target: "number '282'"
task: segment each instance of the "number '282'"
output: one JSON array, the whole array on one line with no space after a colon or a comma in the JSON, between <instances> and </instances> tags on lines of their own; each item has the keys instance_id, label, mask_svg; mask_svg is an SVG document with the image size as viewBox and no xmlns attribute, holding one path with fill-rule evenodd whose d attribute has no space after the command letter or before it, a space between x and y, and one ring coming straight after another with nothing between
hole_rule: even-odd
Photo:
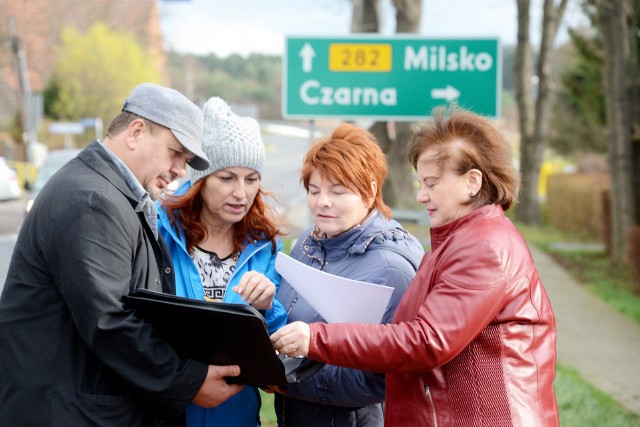
<instances>
[{"instance_id":1,"label":"number '282'","mask_svg":"<svg viewBox=\"0 0 640 427\"><path fill-rule=\"evenodd\" d=\"M372 44L364 43L354 44L332 43L329 47L329 67L330 71L369 72L386 72L391 71L392 66L392 50L390 44Z\"/></svg>"}]
</instances>

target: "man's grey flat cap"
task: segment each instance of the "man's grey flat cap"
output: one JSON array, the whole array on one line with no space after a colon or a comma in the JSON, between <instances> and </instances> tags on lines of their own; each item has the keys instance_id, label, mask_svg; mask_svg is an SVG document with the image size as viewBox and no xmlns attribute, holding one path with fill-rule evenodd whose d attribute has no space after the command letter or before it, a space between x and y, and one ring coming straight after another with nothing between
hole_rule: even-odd
<instances>
[{"instance_id":1,"label":"man's grey flat cap","mask_svg":"<svg viewBox=\"0 0 640 427\"><path fill-rule=\"evenodd\" d=\"M202 149L203 133L203 114L200 108L178 91L152 83L142 83L134 88L124 102L122 110L130 112L169 129L180 143L195 156L189 163L192 168L198 170L206 170L210 165L206 155Z\"/></svg>"}]
</instances>

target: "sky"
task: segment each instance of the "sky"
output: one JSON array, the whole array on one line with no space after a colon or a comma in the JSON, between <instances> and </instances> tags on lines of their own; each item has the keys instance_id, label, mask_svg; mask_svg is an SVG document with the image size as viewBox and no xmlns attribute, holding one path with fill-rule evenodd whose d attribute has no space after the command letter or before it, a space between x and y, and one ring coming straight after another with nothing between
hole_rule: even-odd
<instances>
[{"instance_id":1,"label":"sky","mask_svg":"<svg viewBox=\"0 0 640 427\"><path fill-rule=\"evenodd\" d=\"M342 36L350 34L351 0L159 0L161 22L165 47L184 53L204 54L213 53L222 58L234 53L247 57L250 53L283 54L286 36ZM422 20L420 36L457 38L498 37L503 45L516 45L517 15L516 0L423 0ZM382 13L381 30L382 35L392 35L395 31L395 13L390 0L380 0ZM531 38L533 43L539 43L540 21L542 0L532 0ZM570 2L564 20L573 26L582 24L584 20L574 2ZM561 28L557 41L561 42L567 39L565 23Z\"/></svg>"}]
</instances>

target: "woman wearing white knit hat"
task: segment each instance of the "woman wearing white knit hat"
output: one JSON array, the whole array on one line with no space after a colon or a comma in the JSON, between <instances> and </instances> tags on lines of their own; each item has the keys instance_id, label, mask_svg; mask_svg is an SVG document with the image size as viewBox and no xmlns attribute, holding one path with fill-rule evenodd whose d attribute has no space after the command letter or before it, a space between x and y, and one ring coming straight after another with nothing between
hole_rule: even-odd
<instances>
[{"instance_id":1,"label":"woman wearing white knit hat","mask_svg":"<svg viewBox=\"0 0 640 427\"><path fill-rule=\"evenodd\" d=\"M258 123L254 119L236 116L222 99L215 97L209 99L204 106L204 133L203 150L209 159L210 167L202 171L192 169L190 179L170 197L163 201L159 213L159 230L169 246L174 263L177 295L201 300L220 301L231 303L248 303L263 312L270 334L286 323L286 313L281 305L274 297L281 279L275 268L275 257L283 247L278 237L281 233L273 218L271 209L264 199L265 195L260 186L265 154ZM243 427L259 426L260 400L258 390L253 387L245 387L242 391L215 408L205 409L191 403L187 409L187 427L219 425Z\"/></svg>"}]
</instances>

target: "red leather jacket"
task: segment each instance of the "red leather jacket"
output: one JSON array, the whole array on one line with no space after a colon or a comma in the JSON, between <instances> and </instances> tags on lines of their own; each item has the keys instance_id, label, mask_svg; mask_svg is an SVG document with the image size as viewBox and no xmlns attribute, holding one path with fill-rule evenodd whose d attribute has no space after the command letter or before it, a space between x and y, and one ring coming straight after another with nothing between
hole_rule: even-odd
<instances>
[{"instance_id":1,"label":"red leather jacket","mask_svg":"<svg viewBox=\"0 0 640 427\"><path fill-rule=\"evenodd\" d=\"M339 324L312 324L309 358L332 364L386 373L385 426L560 426L554 392L556 331L554 315L525 241L499 205L488 205L478 209L454 222L431 229L432 248L424 257L416 276L399 304L392 323L387 325Z\"/></svg>"}]
</instances>

